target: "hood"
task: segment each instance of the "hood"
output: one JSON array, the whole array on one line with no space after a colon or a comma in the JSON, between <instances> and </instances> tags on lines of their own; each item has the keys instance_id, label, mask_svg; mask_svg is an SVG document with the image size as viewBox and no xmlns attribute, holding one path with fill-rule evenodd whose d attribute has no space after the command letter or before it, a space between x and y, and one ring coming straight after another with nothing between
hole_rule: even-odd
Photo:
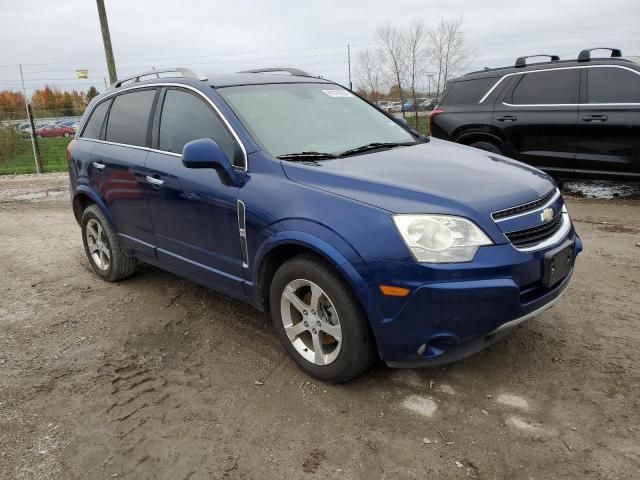
<instances>
[{"instance_id":1,"label":"hood","mask_svg":"<svg viewBox=\"0 0 640 480\"><path fill-rule=\"evenodd\" d=\"M474 218L474 212L484 217L496 211L532 201L549 192L554 186L553 180L546 174L536 169L505 157L462 145L435 139L427 143L332 160L320 161L313 165L282 161L285 174L293 181L327 191L395 213L440 213L461 215Z\"/></svg>"}]
</instances>

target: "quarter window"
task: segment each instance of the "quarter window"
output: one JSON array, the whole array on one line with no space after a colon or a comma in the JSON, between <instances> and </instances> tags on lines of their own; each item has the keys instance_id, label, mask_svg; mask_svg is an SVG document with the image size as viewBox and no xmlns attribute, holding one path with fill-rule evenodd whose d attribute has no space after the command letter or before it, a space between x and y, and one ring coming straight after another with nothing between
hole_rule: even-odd
<instances>
[{"instance_id":1,"label":"quarter window","mask_svg":"<svg viewBox=\"0 0 640 480\"><path fill-rule=\"evenodd\" d=\"M195 95L181 90L171 89L166 92L160 121L159 142L159 149L169 152L181 153L185 144L193 140L204 138L210 138L217 142L228 158L236 166L243 166L244 161L241 150L230 133L210 106Z\"/></svg>"},{"instance_id":2,"label":"quarter window","mask_svg":"<svg viewBox=\"0 0 640 480\"><path fill-rule=\"evenodd\" d=\"M512 103L518 105L574 104L577 103L577 78L575 69L558 70L526 73L524 73L516 85L512 97Z\"/></svg>"},{"instance_id":3,"label":"quarter window","mask_svg":"<svg viewBox=\"0 0 640 480\"><path fill-rule=\"evenodd\" d=\"M640 103L640 75L626 69L609 67L588 68L587 88L588 92L588 103Z\"/></svg>"},{"instance_id":4,"label":"quarter window","mask_svg":"<svg viewBox=\"0 0 640 480\"><path fill-rule=\"evenodd\" d=\"M108 118L106 134L106 140L112 142L138 146L146 146L146 141L149 119L156 90L140 90L134 92L121 94L116 97L110 110Z\"/></svg>"},{"instance_id":5,"label":"quarter window","mask_svg":"<svg viewBox=\"0 0 640 480\"><path fill-rule=\"evenodd\" d=\"M490 77L471 80L459 80L451 83L446 92L443 100L442 105L454 105L477 104L498 80L498 77Z\"/></svg>"},{"instance_id":6,"label":"quarter window","mask_svg":"<svg viewBox=\"0 0 640 480\"><path fill-rule=\"evenodd\" d=\"M107 100L97 105L94 109L83 131L82 138L95 139L99 139L102 128L104 121L111 100Z\"/></svg>"}]
</instances>

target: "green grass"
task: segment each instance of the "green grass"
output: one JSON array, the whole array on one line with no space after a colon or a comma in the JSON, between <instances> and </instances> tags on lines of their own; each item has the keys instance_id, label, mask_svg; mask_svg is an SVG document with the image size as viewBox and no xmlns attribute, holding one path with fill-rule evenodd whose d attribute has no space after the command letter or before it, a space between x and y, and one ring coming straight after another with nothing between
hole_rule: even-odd
<instances>
[{"instance_id":1,"label":"green grass","mask_svg":"<svg viewBox=\"0 0 640 480\"><path fill-rule=\"evenodd\" d=\"M44 172L67 171L66 149L72 138L61 138L43 138L38 140ZM26 139L15 156L0 163L0 174L27 173L36 173L36 168L30 139Z\"/></svg>"},{"instance_id":2,"label":"green grass","mask_svg":"<svg viewBox=\"0 0 640 480\"><path fill-rule=\"evenodd\" d=\"M416 123L416 119L412 111L411 113L407 113L406 119L409 125L417 129L421 133L427 135L429 134L429 115L423 116L419 116L417 124Z\"/></svg>"}]
</instances>

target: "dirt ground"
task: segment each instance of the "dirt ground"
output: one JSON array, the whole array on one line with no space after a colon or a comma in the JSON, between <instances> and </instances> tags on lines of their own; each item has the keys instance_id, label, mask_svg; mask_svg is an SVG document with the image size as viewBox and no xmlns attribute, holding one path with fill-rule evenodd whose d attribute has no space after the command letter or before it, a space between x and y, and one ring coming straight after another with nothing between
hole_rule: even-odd
<instances>
[{"instance_id":1,"label":"dirt ground","mask_svg":"<svg viewBox=\"0 0 640 480\"><path fill-rule=\"evenodd\" d=\"M145 267L129 280L118 284L103 283L91 272L82 248L80 232L69 207L66 175L0 177L0 479L122 478L127 479L212 479L341 478L615 479L640 478L640 200L567 198L570 213L585 244L570 289L560 303L485 352L453 365L433 369L395 370L379 365L357 380L338 386L324 385L304 375L284 353L266 317L247 306L155 268Z\"/></svg>"}]
</instances>

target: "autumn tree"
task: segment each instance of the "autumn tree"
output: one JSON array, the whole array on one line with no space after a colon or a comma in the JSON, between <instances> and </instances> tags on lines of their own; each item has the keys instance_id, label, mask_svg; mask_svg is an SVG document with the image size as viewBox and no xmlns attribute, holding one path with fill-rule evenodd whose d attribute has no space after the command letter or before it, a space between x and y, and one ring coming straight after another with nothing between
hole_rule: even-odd
<instances>
[{"instance_id":1,"label":"autumn tree","mask_svg":"<svg viewBox=\"0 0 640 480\"><path fill-rule=\"evenodd\" d=\"M405 64L408 87L410 88L416 124L418 124L417 84L427 73L428 51L426 40L428 36L427 29L421 21L415 20L403 34L404 50L406 57Z\"/></svg>"},{"instance_id":2,"label":"autumn tree","mask_svg":"<svg viewBox=\"0 0 640 480\"><path fill-rule=\"evenodd\" d=\"M98 96L100 92L96 89L96 87L92 85L88 90L86 94L86 101L87 103L91 101L94 97Z\"/></svg>"},{"instance_id":3,"label":"autumn tree","mask_svg":"<svg viewBox=\"0 0 640 480\"><path fill-rule=\"evenodd\" d=\"M24 118L26 116L25 109L25 103L23 94L19 92L5 90L0 92L0 120L11 120Z\"/></svg>"},{"instance_id":4,"label":"autumn tree","mask_svg":"<svg viewBox=\"0 0 640 480\"><path fill-rule=\"evenodd\" d=\"M471 57L471 52L467 47L461 30L462 22L462 18L455 19L441 19L438 25L428 33L429 49L428 55L435 71L437 93L438 97L444 89L448 80L462 73L463 70L468 67Z\"/></svg>"},{"instance_id":5,"label":"autumn tree","mask_svg":"<svg viewBox=\"0 0 640 480\"><path fill-rule=\"evenodd\" d=\"M392 83L398 84L400 96L400 100L404 104L405 99L403 91L406 73L406 54L405 45L402 32L399 28L389 23L377 28L377 39L381 46L382 64L388 76L392 78Z\"/></svg>"},{"instance_id":6,"label":"autumn tree","mask_svg":"<svg viewBox=\"0 0 640 480\"><path fill-rule=\"evenodd\" d=\"M382 81L381 59L379 52L368 48L361 51L358 56L358 62L356 68L356 74L359 81L361 90L367 98L374 102L379 100Z\"/></svg>"}]
</instances>

